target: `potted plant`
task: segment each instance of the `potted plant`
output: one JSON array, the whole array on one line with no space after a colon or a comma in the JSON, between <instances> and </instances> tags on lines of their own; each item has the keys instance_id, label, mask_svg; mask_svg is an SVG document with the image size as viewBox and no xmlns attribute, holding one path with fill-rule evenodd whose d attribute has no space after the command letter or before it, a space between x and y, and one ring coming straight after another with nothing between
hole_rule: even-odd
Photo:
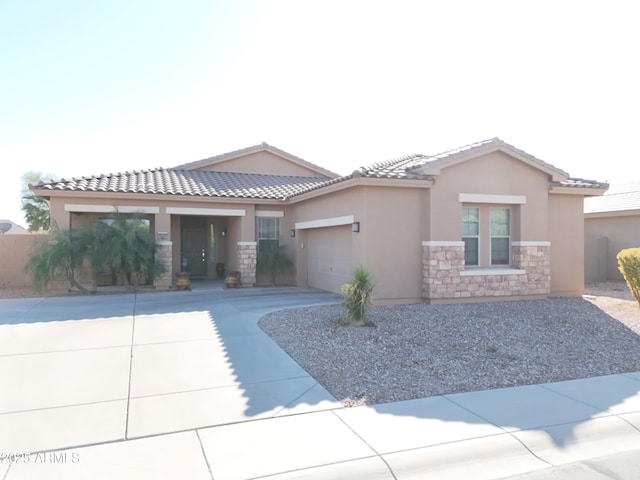
<instances>
[{"instance_id":1,"label":"potted plant","mask_svg":"<svg viewBox=\"0 0 640 480\"><path fill-rule=\"evenodd\" d=\"M237 288L240 282L240 273L236 271L236 272L228 272L225 281L225 286L228 288Z\"/></svg>"}]
</instances>

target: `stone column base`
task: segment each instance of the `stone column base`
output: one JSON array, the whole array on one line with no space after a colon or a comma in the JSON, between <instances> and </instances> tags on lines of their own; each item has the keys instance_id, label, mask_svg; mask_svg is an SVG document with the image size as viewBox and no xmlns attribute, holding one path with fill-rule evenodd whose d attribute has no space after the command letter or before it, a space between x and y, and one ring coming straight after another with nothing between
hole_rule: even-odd
<instances>
[{"instance_id":1,"label":"stone column base","mask_svg":"<svg viewBox=\"0 0 640 480\"><path fill-rule=\"evenodd\" d=\"M160 246L156 252L156 258L165 268L165 272L154 278L154 286L158 289L170 289L173 281L172 274L172 241L162 241L158 242Z\"/></svg>"},{"instance_id":2,"label":"stone column base","mask_svg":"<svg viewBox=\"0 0 640 480\"><path fill-rule=\"evenodd\" d=\"M240 274L240 285L243 287L253 287L256 282L257 249L257 242L238 242L238 266Z\"/></svg>"}]
</instances>

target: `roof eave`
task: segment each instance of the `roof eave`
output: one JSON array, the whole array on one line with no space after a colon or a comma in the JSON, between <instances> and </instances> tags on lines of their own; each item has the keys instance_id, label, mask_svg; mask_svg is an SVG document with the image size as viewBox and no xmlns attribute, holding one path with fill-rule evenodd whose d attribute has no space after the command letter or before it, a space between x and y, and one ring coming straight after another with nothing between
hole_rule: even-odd
<instances>
[{"instance_id":1,"label":"roof eave","mask_svg":"<svg viewBox=\"0 0 640 480\"><path fill-rule=\"evenodd\" d=\"M550 189L550 193L555 194L570 194L581 195L585 197L596 196L601 196L606 192L608 187L597 187L575 186L555 185L551 185Z\"/></svg>"},{"instance_id":2,"label":"roof eave","mask_svg":"<svg viewBox=\"0 0 640 480\"><path fill-rule=\"evenodd\" d=\"M55 190L37 190L35 193L39 196L48 200L54 197L63 197L74 198L78 197L92 199L112 199L123 200L128 199L147 200L162 200L167 202L176 201L232 203L270 203L281 204L287 200L283 197L251 197L229 196L189 195L188 194L174 193L138 192L109 191L81 190L67 190L57 189ZM46 191L47 196L43 195Z\"/></svg>"},{"instance_id":3,"label":"roof eave","mask_svg":"<svg viewBox=\"0 0 640 480\"><path fill-rule=\"evenodd\" d=\"M289 203L296 203L336 192L342 190L362 186L366 186L406 188L430 188L434 183L434 179L411 179L389 178L366 177L358 176L348 176L339 181L294 195L288 198Z\"/></svg>"}]
</instances>

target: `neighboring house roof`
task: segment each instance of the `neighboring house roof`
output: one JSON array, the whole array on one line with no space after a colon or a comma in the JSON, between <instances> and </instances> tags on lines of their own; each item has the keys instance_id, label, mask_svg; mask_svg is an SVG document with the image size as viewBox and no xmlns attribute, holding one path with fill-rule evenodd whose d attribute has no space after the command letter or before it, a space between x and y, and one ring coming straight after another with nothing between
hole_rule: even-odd
<instances>
[{"instance_id":1,"label":"neighboring house roof","mask_svg":"<svg viewBox=\"0 0 640 480\"><path fill-rule=\"evenodd\" d=\"M585 214L592 214L610 212L627 212L636 210L640 212L640 181L611 185L610 189L604 195L597 197L585 198L584 210Z\"/></svg>"},{"instance_id":2,"label":"neighboring house roof","mask_svg":"<svg viewBox=\"0 0 640 480\"><path fill-rule=\"evenodd\" d=\"M0 234L29 234L28 230L20 226L9 220L0 219Z\"/></svg>"},{"instance_id":3,"label":"neighboring house roof","mask_svg":"<svg viewBox=\"0 0 640 480\"><path fill-rule=\"evenodd\" d=\"M196 170L168 169L156 169L68 179L38 183L32 186L35 190L64 191L107 192L219 197L259 199L285 199L300 191L325 183L328 179L324 177L306 177L239 173Z\"/></svg>"}]
</instances>

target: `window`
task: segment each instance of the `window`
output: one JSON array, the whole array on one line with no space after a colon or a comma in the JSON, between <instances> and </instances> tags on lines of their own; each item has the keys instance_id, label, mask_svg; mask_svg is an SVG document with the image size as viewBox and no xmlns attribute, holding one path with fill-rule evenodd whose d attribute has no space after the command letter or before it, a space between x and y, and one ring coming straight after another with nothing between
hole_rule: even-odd
<instances>
[{"instance_id":1,"label":"window","mask_svg":"<svg viewBox=\"0 0 640 480\"><path fill-rule=\"evenodd\" d=\"M462 216L462 239L465 245L465 265L474 266L479 266L479 208L475 207L463 207Z\"/></svg>"},{"instance_id":2,"label":"window","mask_svg":"<svg viewBox=\"0 0 640 480\"><path fill-rule=\"evenodd\" d=\"M279 246L280 226L280 219L276 217L256 217L257 221L257 231L258 249L268 246L274 245Z\"/></svg>"},{"instance_id":3,"label":"window","mask_svg":"<svg viewBox=\"0 0 640 480\"><path fill-rule=\"evenodd\" d=\"M462 239L464 243L465 265L471 267L502 267L511 265L511 230L512 216L511 207L495 207L491 205L462 206Z\"/></svg>"},{"instance_id":4,"label":"window","mask_svg":"<svg viewBox=\"0 0 640 480\"><path fill-rule=\"evenodd\" d=\"M509 208L492 208L490 211L490 221L491 265L510 265L510 212Z\"/></svg>"}]
</instances>

